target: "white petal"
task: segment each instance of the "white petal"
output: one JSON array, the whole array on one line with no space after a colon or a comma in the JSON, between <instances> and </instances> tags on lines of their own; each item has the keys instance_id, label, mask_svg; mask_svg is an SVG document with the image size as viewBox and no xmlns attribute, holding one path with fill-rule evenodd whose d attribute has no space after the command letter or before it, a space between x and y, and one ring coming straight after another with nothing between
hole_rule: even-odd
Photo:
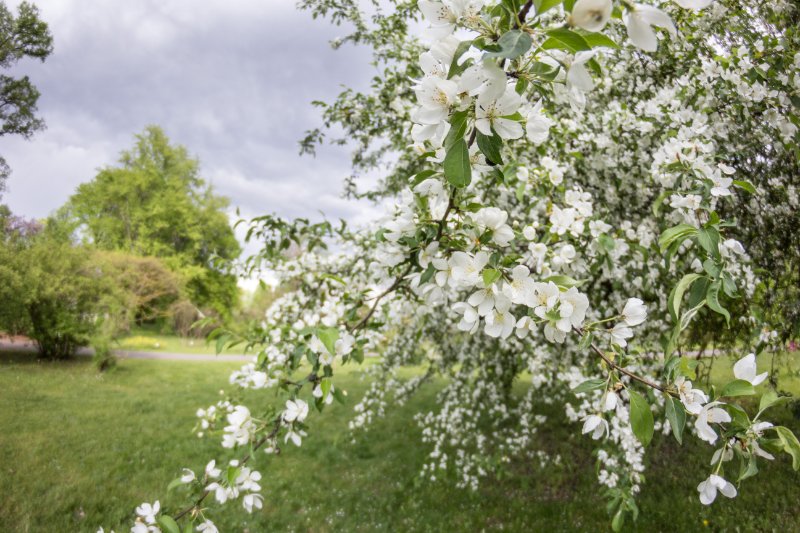
<instances>
[{"instance_id":1,"label":"white petal","mask_svg":"<svg viewBox=\"0 0 800 533\"><path fill-rule=\"evenodd\" d=\"M629 38L634 45L646 51L652 52L657 50L658 41L654 31L637 13L628 13L625 20Z\"/></svg>"}]
</instances>

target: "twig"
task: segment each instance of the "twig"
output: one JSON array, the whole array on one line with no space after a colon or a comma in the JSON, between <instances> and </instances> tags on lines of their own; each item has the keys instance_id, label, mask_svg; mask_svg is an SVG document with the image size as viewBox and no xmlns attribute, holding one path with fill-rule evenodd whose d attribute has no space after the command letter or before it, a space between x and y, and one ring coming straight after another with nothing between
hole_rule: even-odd
<instances>
[{"instance_id":1,"label":"twig","mask_svg":"<svg viewBox=\"0 0 800 533\"><path fill-rule=\"evenodd\" d=\"M408 275L413 267L412 263L409 263L403 273L397 276L391 286L381 293L375 298L371 307L368 312L356 325L351 328L351 331L356 331L364 327L375 311L381 299L388 295L399 287L406 275Z\"/></svg>"},{"instance_id":2,"label":"twig","mask_svg":"<svg viewBox=\"0 0 800 533\"><path fill-rule=\"evenodd\" d=\"M515 28L519 28L521 24L523 24L530 10L533 5L533 0L528 0L522 8L518 14L519 24L515 24Z\"/></svg>"},{"instance_id":3,"label":"twig","mask_svg":"<svg viewBox=\"0 0 800 533\"><path fill-rule=\"evenodd\" d=\"M275 421L275 427L269 434L264 436L256 442L252 448L252 452L254 452L260 448L263 444L275 437L280 429L282 420L281 416L278 416ZM177 522L181 518L191 511L198 508L202 502L210 493L210 491L206 489L194 503L181 511L172 518ZM252 457L252 453L248 453L242 460L240 464L243 465L247 463Z\"/></svg>"},{"instance_id":4,"label":"twig","mask_svg":"<svg viewBox=\"0 0 800 533\"><path fill-rule=\"evenodd\" d=\"M614 369L636 381L667 394L675 395L673 392L662 386L636 374L615 363L615 362L607 357L594 343L590 343L590 346L595 353L607 364ZM582 329L575 327L573 330L583 337L583 333Z\"/></svg>"}]
</instances>

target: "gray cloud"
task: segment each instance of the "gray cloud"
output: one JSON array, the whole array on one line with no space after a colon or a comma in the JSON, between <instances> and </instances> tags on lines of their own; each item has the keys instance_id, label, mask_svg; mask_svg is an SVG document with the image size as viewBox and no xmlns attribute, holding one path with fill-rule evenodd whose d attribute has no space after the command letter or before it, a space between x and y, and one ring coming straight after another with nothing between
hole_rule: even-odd
<instances>
[{"instance_id":1,"label":"gray cloud","mask_svg":"<svg viewBox=\"0 0 800 533\"><path fill-rule=\"evenodd\" d=\"M131 146L133 136L149 124L161 125L173 141L183 144L201 160L202 174L248 216L272 211L287 216L312 216L322 209L328 216L362 220L373 210L340 199L341 180L349 171L349 154L345 147L324 148L315 159L297 156L297 141L305 130L321 124L317 111L309 103L315 99L332 100L343 84L363 89L372 74L367 51L353 48L332 51L327 42L345 31L296 10L292 0L203 0L132 0L120 3L103 0L40 0L38 5L54 36L55 51L45 64L27 62L17 70L29 74L41 92L40 110L49 127L31 140L7 139L0 149L13 170L4 199L18 214L41 217L61 206L79 183L92 179L98 167L114 164L120 151Z\"/></svg>"}]
</instances>

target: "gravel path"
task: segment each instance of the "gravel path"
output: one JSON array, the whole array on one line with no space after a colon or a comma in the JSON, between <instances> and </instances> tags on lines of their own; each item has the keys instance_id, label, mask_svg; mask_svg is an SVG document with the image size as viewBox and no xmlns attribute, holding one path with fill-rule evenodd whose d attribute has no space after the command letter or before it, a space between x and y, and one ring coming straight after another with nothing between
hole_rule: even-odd
<instances>
[{"instance_id":1,"label":"gravel path","mask_svg":"<svg viewBox=\"0 0 800 533\"><path fill-rule=\"evenodd\" d=\"M251 361L253 356L249 355L230 354L220 355L159 352L114 350L114 354L121 359L144 359L167 360L200 361L234 362ZM36 353L36 348L32 343L26 342L17 342L5 340L0 340L0 352L7 351L11 352ZM83 357L91 357L94 351L89 348L80 348L76 355Z\"/></svg>"}]
</instances>

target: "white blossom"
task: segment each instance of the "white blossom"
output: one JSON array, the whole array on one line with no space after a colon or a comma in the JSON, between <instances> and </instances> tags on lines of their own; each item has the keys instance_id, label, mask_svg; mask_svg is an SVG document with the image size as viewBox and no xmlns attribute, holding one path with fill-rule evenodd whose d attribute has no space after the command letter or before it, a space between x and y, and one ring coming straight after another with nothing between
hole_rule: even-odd
<instances>
[{"instance_id":1,"label":"white blossom","mask_svg":"<svg viewBox=\"0 0 800 533\"><path fill-rule=\"evenodd\" d=\"M577 0L573 6L569 20L571 24L591 32L598 32L602 30L610 19L614 3L610 0Z\"/></svg>"},{"instance_id":2,"label":"white blossom","mask_svg":"<svg viewBox=\"0 0 800 533\"><path fill-rule=\"evenodd\" d=\"M652 25L666 29L673 37L678 33L670 17L663 11L653 6L641 4L635 4L632 10L628 10L624 15L624 19L630 40L633 44L642 49L649 52L657 51L658 39Z\"/></svg>"},{"instance_id":3,"label":"white blossom","mask_svg":"<svg viewBox=\"0 0 800 533\"><path fill-rule=\"evenodd\" d=\"M756 358L754 353L751 353L741 359L734 364L733 369L734 376L738 379L750 382L754 386L756 386L763 382L768 376L768 372L757 375Z\"/></svg>"},{"instance_id":4,"label":"white blossom","mask_svg":"<svg viewBox=\"0 0 800 533\"><path fill-rule=\"evenodd\" d=\"M737 494L736 488L729 482L720 476L712 473L709 477L698 485L697 489L699 493L699 498L702 504L706 505L710 505L715 499L718 491L728 498L734 498Z\"/></svg>"}]
</instances>

